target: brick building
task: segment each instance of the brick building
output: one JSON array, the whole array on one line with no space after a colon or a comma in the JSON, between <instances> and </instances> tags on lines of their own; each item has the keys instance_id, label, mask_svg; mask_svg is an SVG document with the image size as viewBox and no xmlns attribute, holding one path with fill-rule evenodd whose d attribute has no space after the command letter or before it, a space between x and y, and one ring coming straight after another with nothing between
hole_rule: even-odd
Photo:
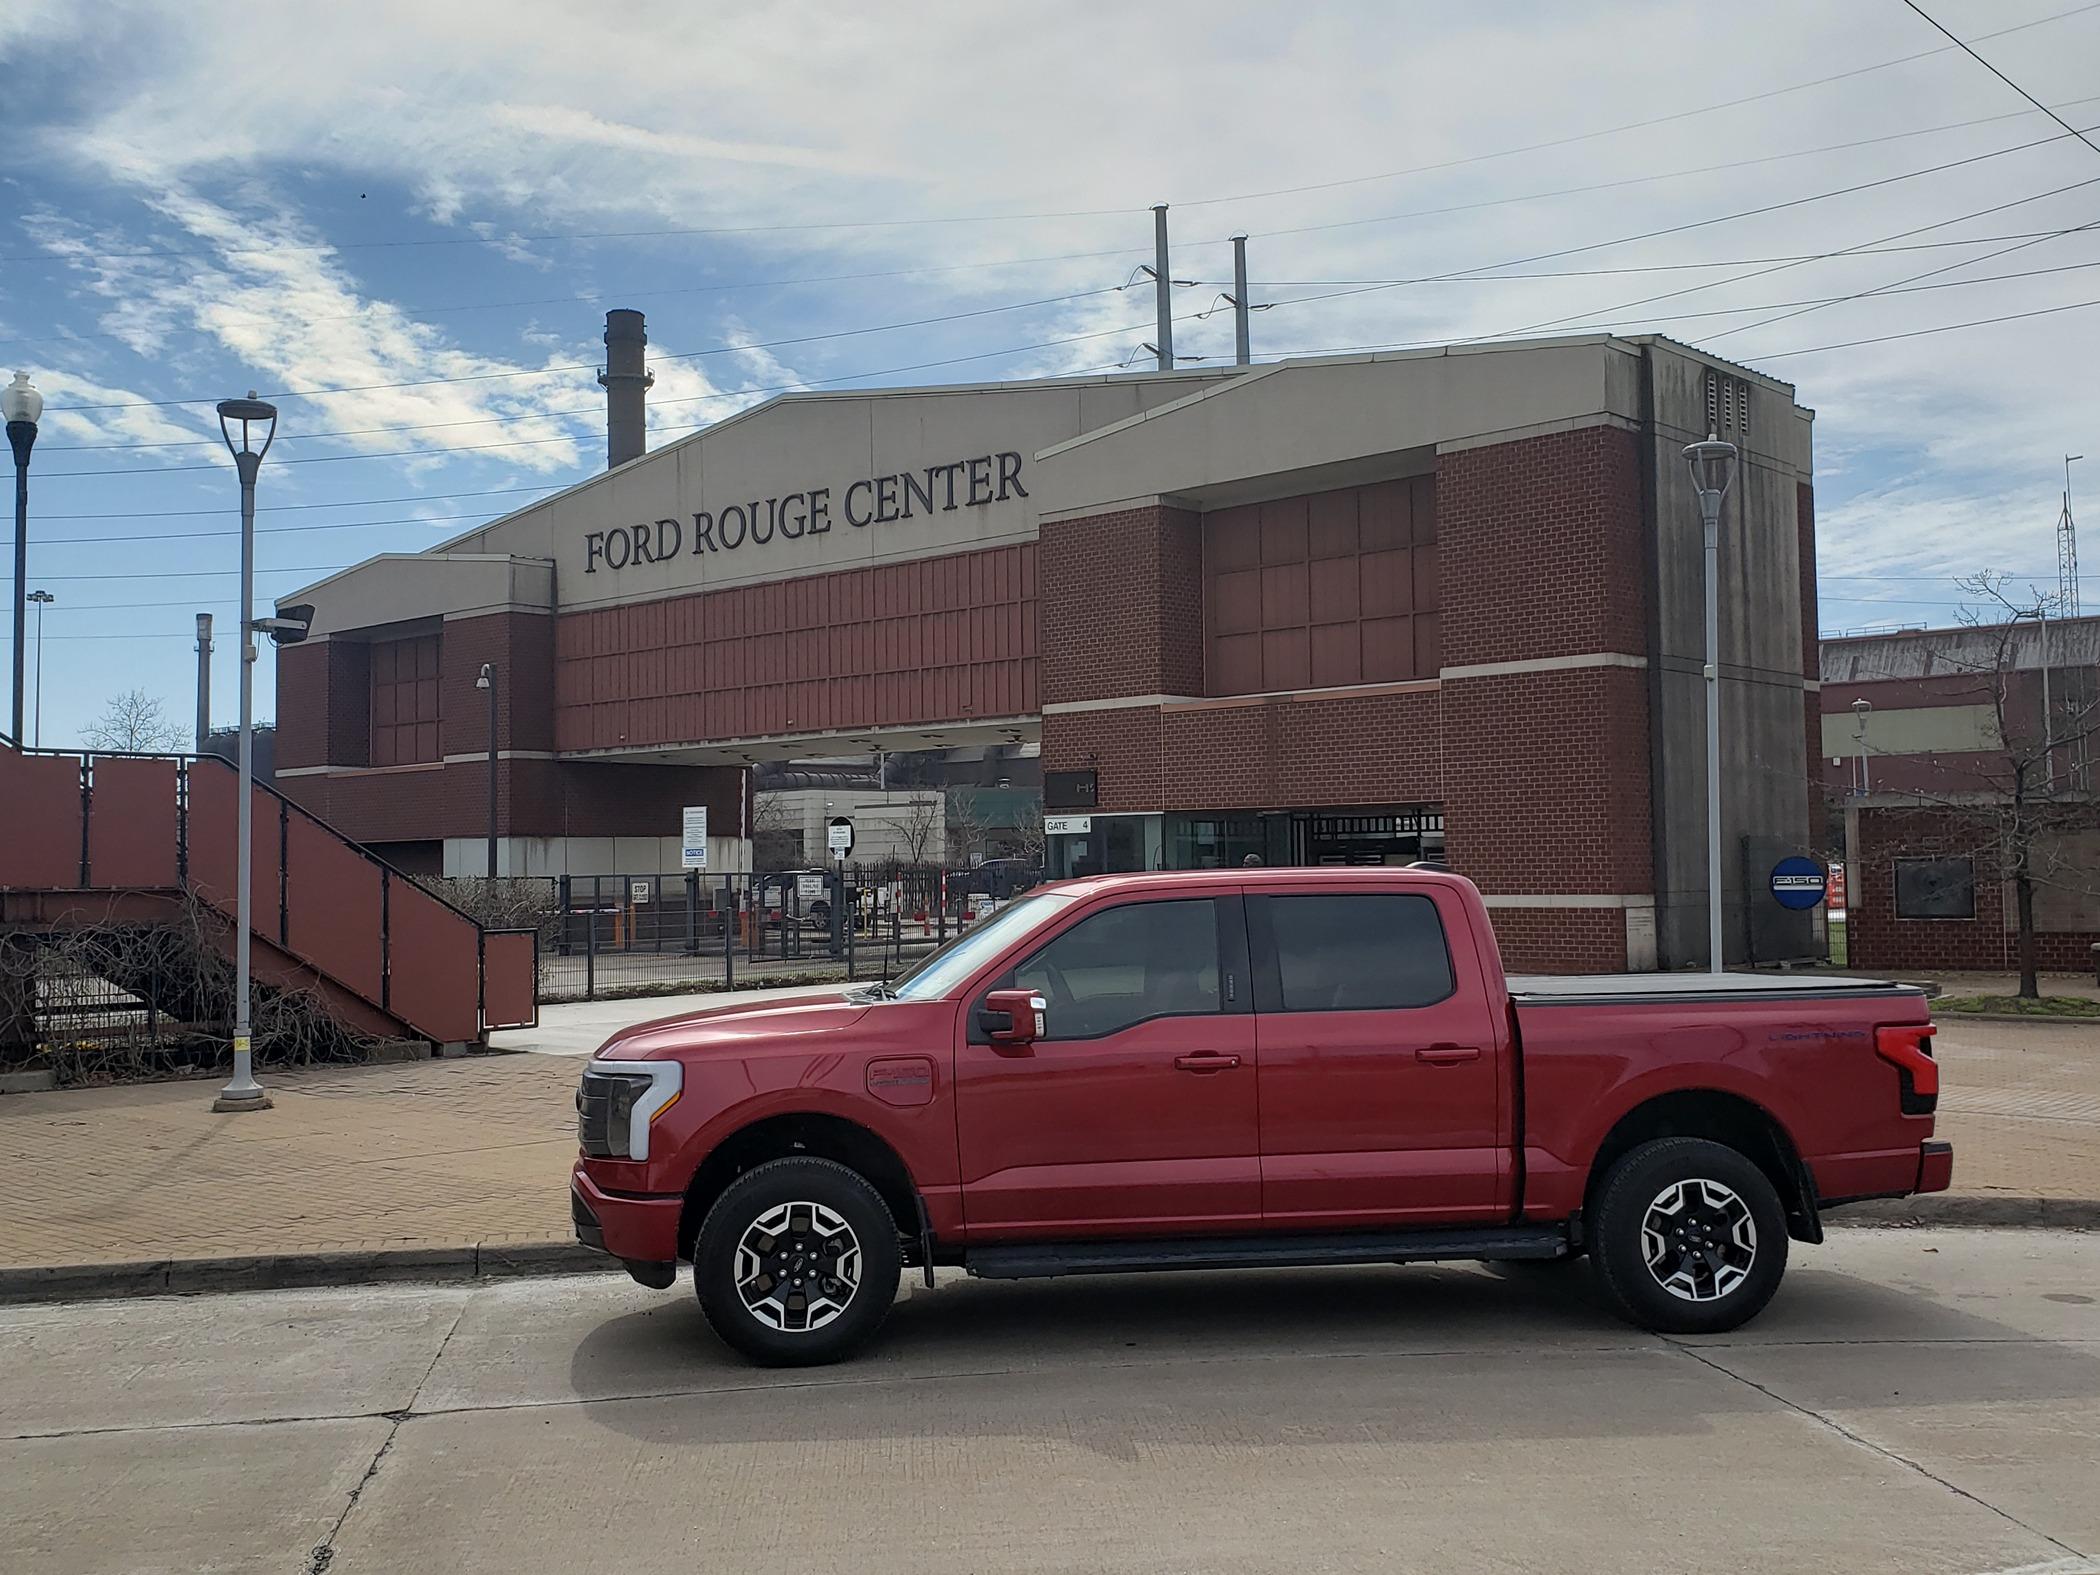
<instances>
[{"instance_id":1,"label":"brick building","mask_svg":"<svg viewBox=\"0 0 2100 1575\"><path fill-rule=\"evenodd\" d=\"M1730 956L1807 953L1811 932L1763 890L1771 860L1809 847L1815 662L1810 417L1785 385L1656 338L1584 337L1197 372L786 396L654 452L421 555L381 557L283 600L316 604L315 639L280 653L279 783L351 832L434 864L478 868L490 743L480 665L495 668L502 861L511 869L600 873L650 869L683 804L708 803L719 868L741 867L745 766L759 760L1041 741L1052 871L1442 858L1480 883L1515 965L1596 969L1703 963L1705 900L1701 556L1697 516L1679 449L1712 429L1744 449L1724 528L1722 682Z\"/></svg>"},{"instance_id":2,"label":"brick building","mask_svg":"<svg viewBox=\"0 0 2100 1575\"><path fill-rule=\"evenodd\" d=\"M1848 962L1863 969L2013 970L2017 965L2011 849L2024 842L2033 890L2038 963L2045 972L2087 972L2100 939L2100 802L2094 791L2095 731L2100 721L2100 618L2083 617L1855 636L1822 641L1822 778L1828 840L1846 859Z\"/></svg>"}]
</instances>

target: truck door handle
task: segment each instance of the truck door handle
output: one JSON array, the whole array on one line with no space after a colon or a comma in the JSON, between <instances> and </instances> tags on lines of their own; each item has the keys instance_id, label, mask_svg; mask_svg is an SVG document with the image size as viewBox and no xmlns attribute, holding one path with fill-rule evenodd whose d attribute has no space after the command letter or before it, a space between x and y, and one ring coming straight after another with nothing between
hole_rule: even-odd
<instances>
[{"instance_id":1,"label":"truck door handle","mask_svg":"<svg viewBox=\"0 0 2100 1575\"><path fill-rule=\"evenodd\" d=\"M1175 1058L1174 1065L1177 1069L1203 1073L1211 1073L1239 1067L1242 1058L1237 1055L1203 1052L1180 1055Z\"/></svg>"},{"instance_id":2,"label":"truck door handle","mask_svg":"<svg viewBox=\"0 0 2100 1575\"><path fill-rule=\"evenodd\" d=\"M1435 1065L1452 1065L1477 1061L1482 1053L1480 1047L1453 1043L1437 1043L1418 1048L1415 1053L1418 1060Z\"/></svg>"}]
</instances>

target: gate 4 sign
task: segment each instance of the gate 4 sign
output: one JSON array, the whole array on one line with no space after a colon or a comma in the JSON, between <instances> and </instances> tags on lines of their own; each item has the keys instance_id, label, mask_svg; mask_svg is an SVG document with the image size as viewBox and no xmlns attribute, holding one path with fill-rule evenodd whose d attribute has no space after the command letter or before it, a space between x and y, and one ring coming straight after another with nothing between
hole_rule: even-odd
<instances>
[{"instance_id":1,"label":"gate 4 sign","mask_svg":"<svg viewBox=\"0 0 2100 1575\"><path fill-rule=\"evenodd\" d=\"M1794 910L1812 909L1824 900L1828 883L1826 872L1818 862L1809 858L1796 856L1783 859L1773 867L1769 879L1770 888L1775 899L1783 907Z\"/></svg>"}]
</instances>

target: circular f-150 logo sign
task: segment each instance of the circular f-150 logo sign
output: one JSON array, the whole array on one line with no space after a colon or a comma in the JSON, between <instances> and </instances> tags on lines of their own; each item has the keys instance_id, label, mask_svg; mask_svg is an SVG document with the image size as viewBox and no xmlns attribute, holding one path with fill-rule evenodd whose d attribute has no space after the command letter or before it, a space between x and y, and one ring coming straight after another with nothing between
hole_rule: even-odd
<instances>
[{"instance_id":1,"label":"circular f-150 logo sign","mask_svg":"<svg viewBox=\"0 0 2100 1575\"><path fill-rule=\"evenodd\" d=\"M1807 857L1795 856L1781 860L1773 867L1769 879L1771 892L1781 906L1795 910L1812 909L1824 900L1827 887L1827 874L1818 862Z\"/></svg>"}]
</instances>

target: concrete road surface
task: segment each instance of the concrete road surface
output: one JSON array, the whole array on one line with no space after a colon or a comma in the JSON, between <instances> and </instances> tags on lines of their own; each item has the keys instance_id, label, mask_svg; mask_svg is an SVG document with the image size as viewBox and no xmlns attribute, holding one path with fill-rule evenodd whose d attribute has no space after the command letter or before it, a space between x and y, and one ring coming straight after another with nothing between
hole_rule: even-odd
<instances>
[{"instance_id":1,"label":"concrete road surface","mask_svg":"<svg viewBox=\"0 0 2100 1575\"><path fill-rule=\"evenodd\" d=\"M1515 1283L1471 1267L1186 1275L1009 1285L959 1281L909 1294L866 1359L827 1370L770 1373L739 1365L709 1338L690 1296L589 1279L174 1298L0 1309L0 1570L30 1572L605 1572L609 1575L760 1569L869 1572L1611 1571L2100 1572L2100 1235L1850 1230L1799 1257L1778 1302L1751 1328L1717 1340L1667 1341L1624 1330L1552 1273Z\"/></svg>"}]
</instances>

